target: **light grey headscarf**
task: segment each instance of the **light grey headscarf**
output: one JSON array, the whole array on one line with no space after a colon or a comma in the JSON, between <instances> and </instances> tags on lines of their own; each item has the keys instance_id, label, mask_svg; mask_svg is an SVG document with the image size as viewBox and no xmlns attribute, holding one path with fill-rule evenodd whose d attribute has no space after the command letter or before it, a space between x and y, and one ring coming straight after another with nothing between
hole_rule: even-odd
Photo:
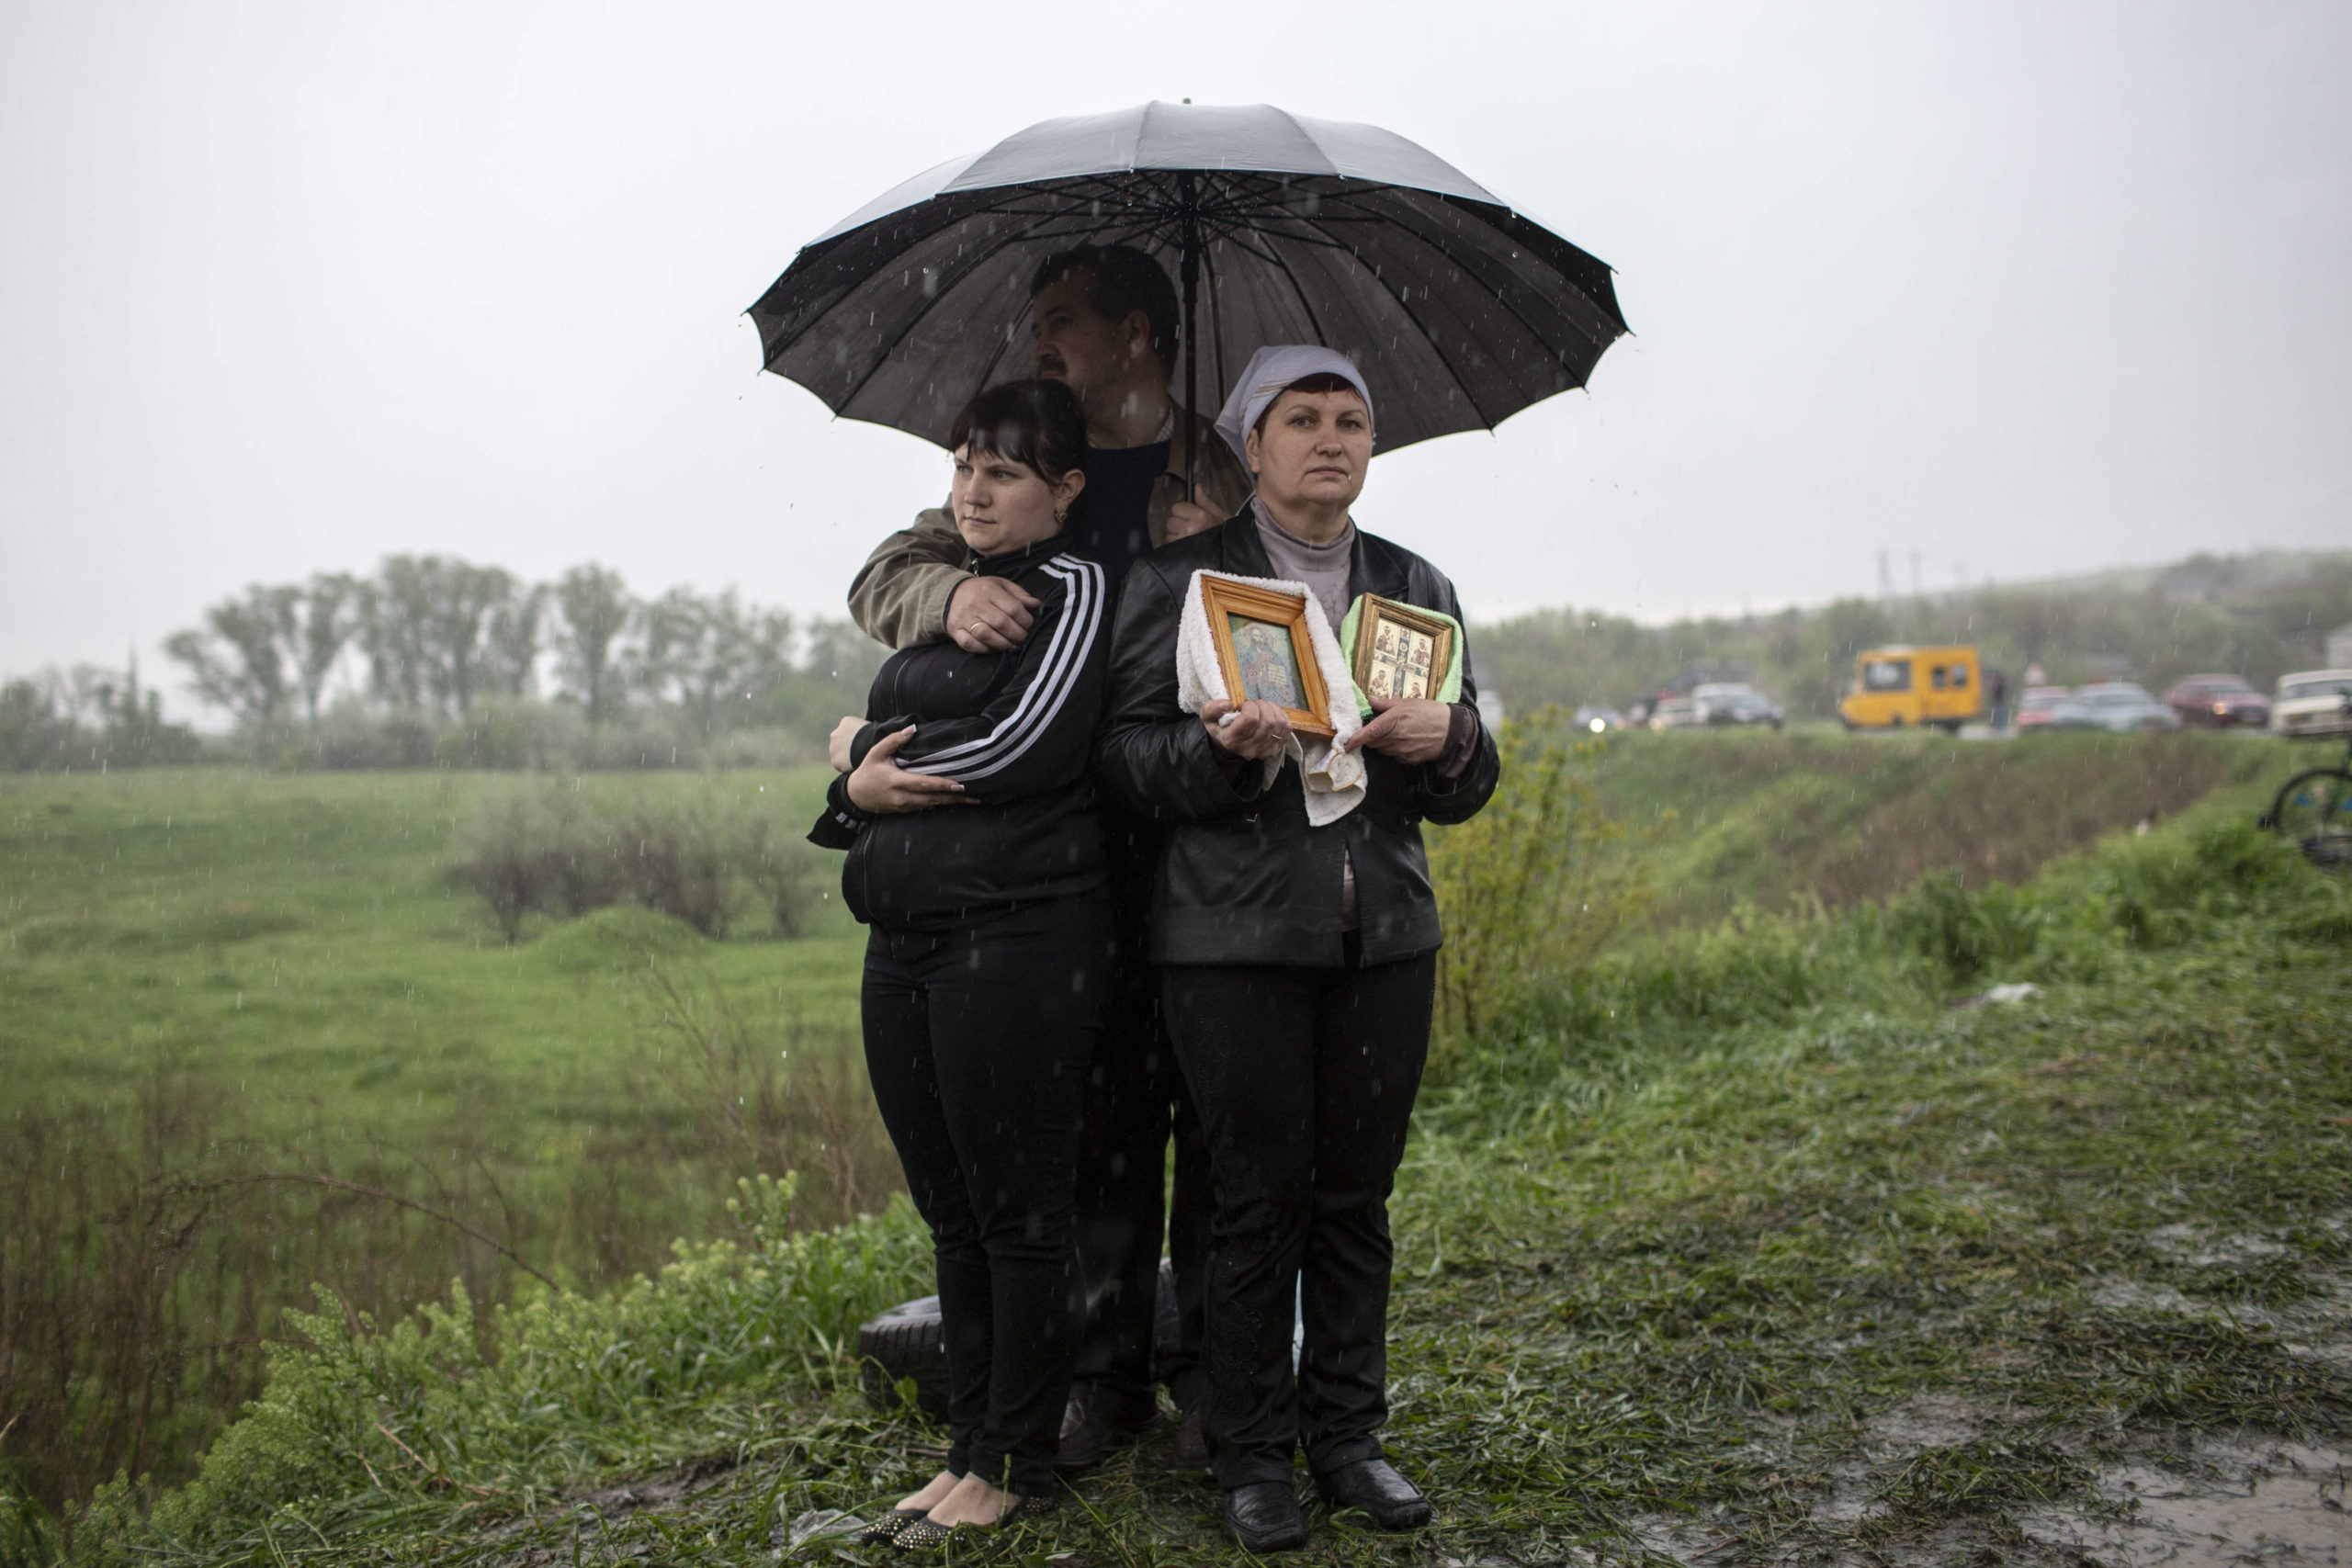
<instances>
[{"instance_id":1,"label":"light grey headscarf","mask_svg":"<svg viewBox=\"0 0 2352 1568\"><path fill-rule=\"evenodd\" d=\"M1342 353L1313 344L1261 346L1247 364L1219 415L1215 427L1247 466L1245 439L1267 407L1287 388L1309 377L1329 373L1350 383L1363 398L1369 417L1373 400L1361 373Z\"/></svg>"}]
</instances>

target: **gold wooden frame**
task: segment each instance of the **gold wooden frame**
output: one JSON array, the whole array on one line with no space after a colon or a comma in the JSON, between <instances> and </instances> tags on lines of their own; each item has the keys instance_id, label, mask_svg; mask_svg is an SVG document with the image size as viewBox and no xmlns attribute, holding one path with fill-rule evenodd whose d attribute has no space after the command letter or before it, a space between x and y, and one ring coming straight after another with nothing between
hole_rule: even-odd
<instances>
[{"instance_id":1,"label":"gold wooden frame","mask_svg":"<svg viewBox=\"0 0 2352 1568\"><path fill-rule=\"evenodd\" d=\"M1244 689L1228 615L1286 626L1307 705L1306 708L1283 707L1295 733L1328 739L1335 735L1329 695L1308 632L1306 598L1205 575L1200 579L1209 627L1227 690L1238 705Z\"/></svg>"},{"instance_id":2,"label":"gold wooden frame","mask_svg":"<svg viewBox=\"0 0 2352 1568\"><path fill-rule=\"evenodd\" d=\"M1454 628L1443 619L1412 606L1368 593L1363 596L1359 609L1351 672L1354 684L1369 697L1368 677L1381 622L1391 621L1415 632L1430 637L1433 644L1429 698L1436 701L1451 665Z\"/></svg>"}]
</instances>

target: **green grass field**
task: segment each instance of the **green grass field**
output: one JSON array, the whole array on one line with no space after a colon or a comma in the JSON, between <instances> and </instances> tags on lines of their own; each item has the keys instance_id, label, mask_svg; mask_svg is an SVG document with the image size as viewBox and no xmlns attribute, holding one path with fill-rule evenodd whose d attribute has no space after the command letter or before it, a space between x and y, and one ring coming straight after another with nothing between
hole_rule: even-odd
<instances>
[{"instance_id":1,"label":"green grass field","mask_svg":"<svg viewBox=\"0 0 2352 1568\"><path fill-rule=\"evenodd\" d=\"M853 1027L863 934L832 896L812 935L782 941L761 917L720 942L640 910L613 909L568 925L535 920L521 945L506 947L477 899L446 882L452 832L480 795L511 784L484 774L279 774L187 772L0 779L0 1050L12 1109L106 1099L162 1062L228 1086L251 1105L250 1131L291 1140L368 1137L394 1145L435 1139L459 1122L507 1150L556 1150L643 1108L620 1089L626 1062L649 1039L654 1008L639 975L648 952L707 976L750 1021L784 1032L795 1020L822 1033ZM583 787L611 795L718 788L797 834L814 817L826 775L803 772L584 780Z\"/></svg>"},{"instance_id":2,"label":"green grass field","mask_svg":"<svg viewBox=\"0 0 2352 1568\"><path fill-rule=\"evenodd\" d=\"M884 1204L896 1165L875 1128L852 1039L861 934L834 897L805 936L786 939L748 916L725 941L706 941L674 920L617 908L567 923L534 916L510 948L475 897L448 880L453 834L500 776L196 772L0 779L0 1193L7 1205L11 1292L0 1293L0 1359L19 1426L0 1459L0 1495L11 1475L36 1496L85 1498L119 1463L168 1483L187 1475L229 1412L261 1391L262 1353L316 1280L388 1323L444 1294L454 1277L479 1303L537 1294L526 1266L590 1298L660 1263L673 1237L733 1234L730 1183L754 1172L800 1171L796 1226ZM1594 1118L1645 1062L1679 1063L1679 1094L1717 1100L1743 1147L1792 1127L1796 1113L1734 1095L1780 1081L1777 1054L1893 1022L1858 1129L1913 1071L1898 1058L1957 981L1887 980L1885 954L1841 967L1804 957L1929 872L1960 870L1969 889L2064 870L2068 853L2153 819L2149 846L2181 845L2178 818L2251 818L2274 781L2313 757L2263 740L2068 737L2005 745L1837 735L1627 737L1594 765L1602 796L1629 818L1660 825L1641 850L1664 897L1659 926L1630 945L1649 955L1641 1008L1700 975L1713 1001L1632 1032L1530 1014L1460 1058L1431 1088L1430 1135L1398 1201L1417 1283L1404 1297L1399 1326L1420 1371L1456 1363L1458 1347L1544 1299L1541 1291L1486 1306L1447 1285L1468 1258L1507 1258L1509 1230L1549 1235L1555 1270L1579 1247L1588 1198L1554 1213L1525 1175L1555 1167L1578 1193L1612 1180L1611 1162L1684 1169L1626 1224L1671 1227L1739 1167L1705 1153L1710 1112L1607 1133ZM2145 994L2172 960L2126 949L2086 968L2066 955L2115 945L2054 894L2027 918L1994 901L1980 925L2032 933L2020 974L2074 987L2070 1009L2132 1012L2153 1039L2172 1027ZM616 1472L685 1460L740 1467L767 1441L711 1416L628 1408L618 1446L571 1432L527 1485L567 1494ZM820 772L585 778L578 787L618 799L715 791L793 835L815 814ZM2259 942L2234 926L2181 1026L2250 1052L2285 1026L2256 1020ZM831 1347L842 1314L894 1292L919 1293L901 1213L886 1261L812 1321ZM1136 1560L1188 1561L1170 1541L1208 1548L1184 1495L1131 1477L1136 1502L1162 1532ZM2278 971L2284 1007L2319 1032L2343 1022L2331 970L2306 956ZM829 1347L752 1402L782 1398L820 1424L866 1432L833 1403L802 1407L841 1365ZM1819 906L1855 911L1843 924L1701 936L1723 911ZM1576 1525L1604 1531L1626 1508L1682 1506L1701 1483L1627 1492ZM845 1471L884 1485L906 1442L895 1428ZM2018 1015L1982 1024L2011 1055L2044 1050ZM2130 1089L2165 1095L2224 1066L2217 1057ZM1482 1491L1524 1541L1538 1506ZM849 1484L792 1482L791 1496L862 1503ZM1522 1083L1509 1060L1564 1064L1556 1079ZM1794 1013L1783 994L1792 964L1812 976ZM1745 1039L1760 1056L1708 1055L1719 1039ZM2285 1127L2283 1100L2264 1108L2261 1138ZM1950 928L1953 911L1905 918L1921 931ZM1590 1276L1596 1313L1624 1283ZM1510 1356L1464 1349L1470 1361L1508 1370ZM1506 1420L1492 1442L1535 1439Z\"/></svg>"},{"instance_id":3,"label":"green grass field","mask_svg":"<svg viewBox=\"0 0 2352 1568\"><path fill-rule=\"evenodd\" d=\"M1430 1531L1387 1538L1316 1506L1309 1564L1855 1562L1903 1565L2329 1559L2352 1466L2352 890L2249 825L2265 788L2231 785L2152 830L2050 863L2023 888L1928 891L1833 918L1762 919L1643 939L1574 985L1538 989L1437 1066L1397 1190L1390 1451L1437 1501ZM539 1292L484 1337L463 1305L384 1334L326 1311L189 1486L161 1499L119 1488L82 1520L83 1560L197 1564L671 1562L879 1561L817 1530L838 1511L871 1513L937 1464L938 1428L862 1403L843 1337L864 1314L924 1288L924 1239L903 1203L878 1219L817 1235L757 1224L616 1297ZM1152 1441L1085 1480L1061 1514L1012 1538L951 1548L949 1561L1104 1565L1244 1562L1215 1529L1216 1491ZM2039 986L2021 1002L1984 1001L1994 981ZM774 1213L776 1195L752 1190L745 1218Z\"/></svg>"}]
</instances>

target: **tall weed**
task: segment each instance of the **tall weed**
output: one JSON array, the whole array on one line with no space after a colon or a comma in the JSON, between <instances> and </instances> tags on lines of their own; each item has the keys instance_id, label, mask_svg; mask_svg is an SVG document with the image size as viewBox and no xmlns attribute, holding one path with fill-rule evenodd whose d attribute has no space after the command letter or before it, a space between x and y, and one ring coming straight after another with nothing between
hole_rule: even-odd
<instances>
[{"instance_id":1,"label":"tall weed","mask_svg":"<svg viewBox=\"0 0 2352 1568\"><path fill-rule=\"evenodd\" d=\"M1447 934L1438 963L1437 1011L1440 1039L1450 1045L1476 1033L1533 984L1572 981L1653 900L1635 857L1628 853L1637 837L1603 807L1589 776L1606 742L1570 740L1555 711L1506 723L1498 739L1502 780L1487 807L1465 824L1438 829L1429 862Z\"/></svg>"},{"instance_id":2,"label":"tall weed","mask_svg":"<svg viewBox=\"0 0 2352 1568\"><path fill-rule=\"evenodd\" d=\"M12 1115L0 1134L0 1542L73 1511L116 1472L177 1482L235 1409L262 1393L267 1357L313 1336L309 1321L288 1316L319 1282L357 1320L393 1320L457 1285L474 1302L530 1299L550 1280L588 1292L658 1268L676 1238L727 1227L719 1200L737 1178L795 1173L738 1218L780 1244L791 1228L828 1227L889 1204L901 1179L851 1042L797 1023L767 1033L732 1013L716 986L692 987L649 964L660 1017L628 1068L639 1117L586 1136L559 1161L505 1147L462 1122L441 1128L432 1153L401 1154L368 1141L289 1147L251 1135L243 1101L209 1089L209 1078L159 1063L124 1104Z\"/></svg>"},{"instance_id":3,"label":"tall weed","mask_svg":"<svg viewBox=\"0 0 2352 1568\"><path fill-rule=\"evenodd\" d=\"M813 1234L791 1230L795 1180L745 1179L732 1203L740 1238L676 1246L669 1265L607 1295L536 1294L479 1324L467 1292L383 1326L322 1291L317 1312L288 1314L303 1343L273 1355L267 1391L206 1456L189 1484L153 1500L127 1480L103 1489L84 1518L85 1561L136 1562L155 1540L209 1559L271 1561L273 1531L324 1541L353 1522L431 1506L436 1497L522 1512L547 1482L624 1461L658 1462L670 1456L650 1451L649 1417L664 1411L735 1404L752 1408L855 1374L841 1349L861 1318L917 1289L929 1269L928 1235L902 1199L880 1214Z\"/></svg>"}]
</instances>

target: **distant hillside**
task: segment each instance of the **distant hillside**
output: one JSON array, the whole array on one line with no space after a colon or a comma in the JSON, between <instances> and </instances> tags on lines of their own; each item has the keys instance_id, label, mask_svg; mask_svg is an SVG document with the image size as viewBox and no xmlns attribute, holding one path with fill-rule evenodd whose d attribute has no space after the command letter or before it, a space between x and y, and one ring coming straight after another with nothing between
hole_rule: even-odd
<instances>
[{"instance_id":1,"label":"distant hillside","mask_svg":"<svg viewBox=\"0 0 2352 1568\"><path fill-rule=\"evenodd\" d=\"M2103 836L2144 821L2165 822L2218 788L2263 781L2267 788L2309 758L2290 742L2198 733L2147 737L2064 733L2005 743L1976 743L1933 737L1750 732L1612 737L1593 777L1605 803L1637 825L1664 824L1650 853L1667 923L1711 922L1741 903L1776 911L1816 902L1830 911L1901 896L1929 874L1957 873L1969 886L2026 881L2052 859L2088 849Z\"/></svg>"},{"instance_id":2,"label":"distant hillside","mask_svg":"<svg viewBox=\"0 0 2352 1568\"><path fill-rule=\"evenodd\" d=\"M2098 678L2130 678L2158 691L2183 673L2236 672L2267 688L2283 672L2320 663L2327 631L2352 621L2352 552L2195 557L2160 569L2137 569L1882 603L1856 598L1768 615L1682 621L1657 626L1574 609L1540 612L1476 629L1477 677L1515 712L1546 704L1632 703L1694 667L1712 667L1724 678L1751 678L1784 702L1793 716L1830 718L1859 650L1890 641L1972 641L2015 682L2037 660L2053 681L2069 685Z\"/></svg>"}]
</instances>

